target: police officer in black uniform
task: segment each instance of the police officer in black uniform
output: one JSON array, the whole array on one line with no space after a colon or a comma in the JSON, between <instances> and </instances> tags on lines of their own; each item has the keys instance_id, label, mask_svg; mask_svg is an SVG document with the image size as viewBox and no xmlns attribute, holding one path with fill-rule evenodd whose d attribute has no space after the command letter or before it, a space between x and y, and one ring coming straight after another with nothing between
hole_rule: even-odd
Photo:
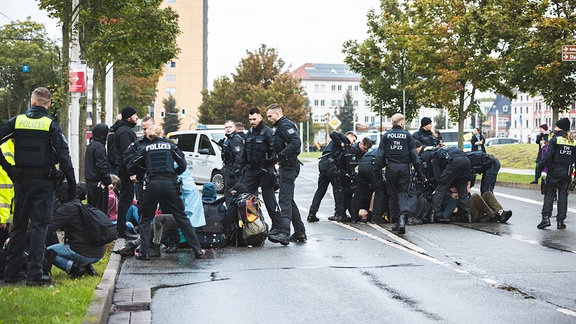
<instances>
[{"instance_id":1,"label":"police officer in black uniform","mask_svg":"<svg viewBox=\"0 0 576 324\"><path fill-rule=\"evenodd\" d=\"M412 135L414 139L420 141L424 147L432 146L435 147L440 144L438 139L434 135L432 131L432 120L428 117L423 117L421 120L421 127Z\"/></svg>"},{"instance_id":2,"label":"police officer in black uniform","mask_svg":"<svg viewBox=\"0 0 576 324\"><path fill-rule=\"evenodd\" d=\"M293 242L306 242L307 239L305 227L297 206L294 200L295 181L300 171L300 163L298 158L301 148L301 141L298 134L298 130L295 124L283 115L282 107L277 104L271 104L266 109L268 120L272 123L275 128L273 140L275 159L279 165L279 197L280 215L278 227L278 231L269 234L269 240L276 243L284 244L287 238ZM294 227L294 233L289 238L290 230L290 222Z\"/></svg>"},{"instance_id":3,"label":"police officer in black uniform","mask_svg":"<svg viewBox=\"0 0 576 324\"><path fill-rule=\"evenodd\" d=\"M318 184L310 207L307 222L316 222L320 220L316 215L319 209L322 200L330 183L332 185L334 201L335 201L335 212L334 216L330 216L328 220L341 221L347 221L348 219L345 214L346 209L342 177L345 175L347 163L346 156L348 150L350 146L350 142L348 138L342 134L337 132L332 132L330 135L331 141L324 149L318 165L319 171Z\"/></svg>"},{"instance_id":4,"label":"police officer in black uniform","mask_svg":"<svg viewBox=\"0 0 576 324\"><path fill-rule=\"evenodd\" d=\"M496 183L497 177L499 171L501 166L499 161L496 157L480 150L476 151L467 152L466 154L470 160L472 172L470 180L471 180L471 186L474 186L476 177L476 174L482 174L481 185L480 189L481 195L488 191L493 192Z\"/></svg>"},{"instance_id":5,"label":"police officer in black uniform","mask_svg":"<svg viewBox=\"0 0 576 324\"><path fill-rule=\"evenodd\" d=\"M10 234L7 256L7 261L4 274L4 281L8 283L14 283L27 278L27 285L43 285L51 283L51 278L43 273L43 264L47 229L52 217L53 212L55 180L60 177L55 166L58 162L60 171L64 173L68 183L68 194L69 200L75 198L76 182L67 142L57 121L52 117L48 116L47 110L50 105L51 94L47 88L41 87L34 90L31 96L31 108L24 113L12 118L0 126L0 144L10 138L15 138L15 166L6 170L14 182L14 205L13 228ZM30 226L30 232L29 253L27 267L27 276L19 272L21 268L26 243L27 231Z\"/></svg>"},{"instance_id":6,"label":"police officer in black uniform","mask_svg":"<svg viewBox=\"0 0 576 324\"><path fill-rule=\"evenodd\" d=\"M412 164L417 172L418 179L422 182L426 181L416 149L414 148L412 135L407 131L403 129L405 119L403 115L397 113L392 116L392 129L383 134L374 163L376 179L379 183L383 181L382 174L382 170L385 165L386 169L386 188L389 198L389 212L393 220L397 221L398 234L405 234L406 219L411 209L409 196L408 192L410 184L410 172Z\"/></svg>"},{"instance_id":7,"label":"police officer in black uniform","mask_svg":"<svg viewBox=\"0 0 576 324\"><path fill-rule=\"evenodd\" d=\"M242 170L242 158L244 147L244 141L242 137L238 135L235 129L235 122L229 120L224 123L225 134L226 138L222 145L222 152L224 184L224 193L227 206L231 206L233 198L230 190L237 182L240 179Z\"/></svg>"},{"instance_id":8,"label":"police officer in black uniform","mask_svg":"<svg viewBox=\"0 0 576 324\"><path fill-rule=\"evenodd\" d=\"M162 136L163 130L159 125L151 125L146 132L146 136L150 142L140 148L133 161L128 166L128 170L133 174L140 175L144 174L142 186L143 192L142 218L140 228L141 241L140 252L136 259L145 260L150 260L149 248L151 232L151 227L150 223L154 217L158 203L163 213L172 214L178 226L183 233L186 240L193 249L196 258L202 258L204 254L191 223L184 211L184 204L180 196L181 192L177 179L177 175L183 173L186 169L186 161L184 155L174 142ZM177 164L176 170L173 163Z\"/></svg>"},{"instance_id":9,"label":"police officer in black uniform","mask_svg":"<svg viewBox=\"0 0 576 324\"><path fill-rule=\"evenodd\" d=\"M275 187L278 183L277 174L275 167L273 140L274 131L269 127L264 124L262 115L258 108L252 108L249 112L249 120L251 127L247 134L244 149L244 153L242 157L243 173L241 182L248 188L248 192L258 195L258 187L261 187L262 194L265 206L272 221L272 227L270 233L275 233L279 231L278 226L279 225L280 211L275 194ZM288 238L280 243L284 245L289 245Z\"/></svg>"},{"instance_id":10,"label":"police officer in black uniform","mask_svg":"<svg viewBox=\"0 0 576 324\"><path fill-rule=\"evenodd\" d=\"M456 147L447 147L440 148L436 151L432 160L435 177L437 182L437 186L432 197L432 206L433 210L432 221L445 222L450 222L449 218L444 217L441 211L441 206L445 198L452 187L457 188L459 203L459 207L463 212L463 217L466 222L472 222L469 199L470 197L468 185L471 173L471 165L470 160L465 153Z\"/></svg>"},{"instance_id":11,"label":"police officer in black uniform","mask_svg":"<svg viewBox=\"0 0 576 324\"><path fill-rule=\"evenodd\" d=\"M554 199L557 193L558 197L557 206L557 229L565 229L566 226L564 222L567 215L568 193L571 183L575 180L570 176L574 171L574 163L576 163L576 142L573 134L570 130L570 120L567 118L562 118L556 124L554 128L556 135L550 139L548 149L538 165L540 174L544 168L548 167L547 174L545 180L545 192L544 201L541 213L542 215L542 220L537 226L538 230L551 226L550 219L552 212Z\"/></svg>"}]
</instances>

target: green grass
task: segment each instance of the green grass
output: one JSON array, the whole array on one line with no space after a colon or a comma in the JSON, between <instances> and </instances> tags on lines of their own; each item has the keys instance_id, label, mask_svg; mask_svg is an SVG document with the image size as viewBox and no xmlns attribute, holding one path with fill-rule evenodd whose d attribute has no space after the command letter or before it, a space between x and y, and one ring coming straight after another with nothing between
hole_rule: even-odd
<instances>
[{"instance_id":1,"label":"green grass","mask_svg":"<svg viewBox=\"0 0 576 324\"><path fill-rule=\"evenodd\" d=\"M76 279L71 279L68 274L53 266L52 271L52 277L56 284L52 287L28 287L24 285L13 286L7 285L0 287L0 323L81 323L87 310L95 289L101 280L101 276L86 276ZM100 275L107 266L113 244L110 244L104 257L97 263L93 265Z\"/></svg>"},{"instance_id":2,"label":"green grass","mask_svg":"<svg viewBox=\"0 0 576 324\"><path fill-rule=\"evenodd\" d=\"M534 175L525 175L517 174L505 173L499 172L498 174L497 181L513 183L529 183L534 180ZM481 180L481 176L480 174L477 178L476 183L479 184Z\"/></svg>"},{"instance_id":3,"label":"green grass","mask_svg":"<svg viewBox=\"0 0 576 324\"><path fill-rule=\"evenodd\" d=\"M538 151L538 145L534 144L512 144L510 145L504 145L489 147L487 147L487 153L492 154L500 160L501 167L505 168L524 169L535 169L535 161Z\"/></svg>"}]
</instances>

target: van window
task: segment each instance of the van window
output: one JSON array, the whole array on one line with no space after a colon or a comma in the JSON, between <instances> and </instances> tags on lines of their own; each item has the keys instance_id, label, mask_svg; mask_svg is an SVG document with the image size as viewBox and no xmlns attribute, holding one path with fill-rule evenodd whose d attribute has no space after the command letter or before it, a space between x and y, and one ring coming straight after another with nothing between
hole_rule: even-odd
<instances>
[{"instance_id":1,"label":"van window","mask_svg":"<svg viewBox=\"0 0 576 324\"><path fill-rule=\"evenodd\" d=\"M195 151L195 146L197 135L198 134L179 134L177 135L172 135L170 138L174 140L174 141L182 151L193 152Z\"/></svg>"},{"instance_id":2,"label":"van window","mask_svg":"<svg viewBox=\"0 0 576 324\"><path fill-rule=\"evenodd\" d=\"M206 149L209 151L210 155L215 155L215 152L213 147L211 141L207 135L203 134L201 134L199 145L199 150Z\"/></svg>"}]
</instances>

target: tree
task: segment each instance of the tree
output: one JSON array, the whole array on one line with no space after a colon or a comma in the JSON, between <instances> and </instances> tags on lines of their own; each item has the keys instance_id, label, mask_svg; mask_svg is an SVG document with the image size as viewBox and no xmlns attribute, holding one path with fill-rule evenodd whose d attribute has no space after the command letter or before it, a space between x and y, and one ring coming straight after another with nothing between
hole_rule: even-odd
<instances>
[{"instance_id":1,"label":"tree","mask_svg":"<svg viewBox=\"0 0 576 324\"><path fill-rule=\"evenodd\" d=\"M503 10L509 11L511 16L507 18L521 23L513 25L515 28L502 33L502 37L509 46L509 50L505 52L507 60L507 78L510 85L518 87L520 91L529 93L533 95L541 94L544 98L545 102L552 107L553 115L553 123L557 122L559 112L569 108L575 99L576 89L576 64L572 62L563 62L561 55L563 45L573 45L576 39L576 3L572 0L553 0L537 2L524 0L515 2L504 2Z\"/></svg>"},{"instance_id":2,"label":"tree","mask_svg":"<svg viewBox=\"0 0 576 324\"><path fill-rule=\"evenodd\" d=\"M340 128L342 132L353 131L355 130L355 119L353 97L351 93L350 89L348 89L345 94L343 104L343 106L339 108L339 112L337 116L341 122Z\"/></svg>"},{"instance_id":3,"label":"tree","mask_svg":"<svg viewBox=\"0 0 576 324\"><path fill-rule=\"evenodd\" d=\"M345 61L353 71L362 74L360 86L370 97L369 107L380 116L391 116L396 113L404 112L408 121L414 118L418 112L418 108L416 100L416 92L407 90L414 81L415 76L412 72L414 68L408 54L409 45L410 25L406 11L405 4L401 4L395 0L382 0L381 5L381 13L377 14L373 9L368 14L368 37L363 43L353 40L345 42L342 50L346 54Z\"/></svg>"},{"instance_id":4,"label":"tree","mask_svg":"<svg viewBox=\"0 0 576 324\"><path fill-rule=\"evenodd\" d=\"M59 55L57 47L48 40L44 26L30 20L15 22L0 27L0 33L2 37L0 41L0 105L5 108L0 109L0 120L5 120L23 112L27 109L31 93L37 87L42 86L52 88L58 83Z\"/></svg>"},{"instance_id":5,"label":"tree","mask_svg":"<svg viewBox=\"0 0 576 324\"><path fill-rule=\"evenodd\" d=\"M211 91L206 90L202 91L203 101L199 108L200 118L201 123L217 124L222 123L229 119L234 120L246 117L250 108L257 107L262 110L271 103L278 103L283 109L283 113L296 123L306 121L308 110L306 106L307 100L299 80L292 78L289 71L284 70L284 61L280 59L275 49L269 49L264 44L256 52L247 52L247 57L242 59L236 70L236 74L232 74L231 78L226 76L221 77L215 80Z\"/></svg>"},{"instance_id":6,"label":"tree","mask_svg":"<svg viewBox=\"0 0 576 324\"><path fill-rule=\"evenodd\" d=\"M163 125L163 127L165 134L178 130L181 122L176 104L175 98L171 95L167 98L163 99L163 103L165 110L165 115Z\"/></svg>"}]
</instances>

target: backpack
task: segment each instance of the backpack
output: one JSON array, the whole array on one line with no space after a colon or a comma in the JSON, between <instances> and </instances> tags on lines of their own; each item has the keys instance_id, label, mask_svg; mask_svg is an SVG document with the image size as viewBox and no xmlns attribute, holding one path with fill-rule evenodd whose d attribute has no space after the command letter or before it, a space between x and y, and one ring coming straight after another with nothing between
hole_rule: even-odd
<instances>
[{"instance_id":1,"label":"backpack","mask_svg":"<svg viewBox=\"0 0 576 324\"><path fill-rule=\"evenodd\" d=\"M197 228L196 233L202 248L216 248L223 247L226 243L226 237L224 234L224 227L222 222L225 214L225 208L223 205L226 198L222 197L211 203L203 203L204 212L206 223L204 226Z\"/></svg>"},{"instance_id":2,"label":"backpack","mask_svg":"<svg viewBox=\"0 0 576 324\"><path fill-rule=\"evenodd\" d=\"M95 245L100 246L110 243L116 239L116 225L112 223L104 212L97 208L90 205L78 202L77 204L79 208L86 237L88 242Z\"/></svg>"},{"instance_id":3,"label":"backpack","mask_svg":"<svg viewBox=\"0 0 576 324\"><path fill-rule=\"evenodd\" d=\"M268 226L264 219L261 207L261 202L259 198L253 194L249 193L244 193L239 195L236 201L237 207L237 215L238 219L236 223L235 240L237 246L242 245L262 246L267 238L268 232Z\"/></svg>"}]
</instances>

